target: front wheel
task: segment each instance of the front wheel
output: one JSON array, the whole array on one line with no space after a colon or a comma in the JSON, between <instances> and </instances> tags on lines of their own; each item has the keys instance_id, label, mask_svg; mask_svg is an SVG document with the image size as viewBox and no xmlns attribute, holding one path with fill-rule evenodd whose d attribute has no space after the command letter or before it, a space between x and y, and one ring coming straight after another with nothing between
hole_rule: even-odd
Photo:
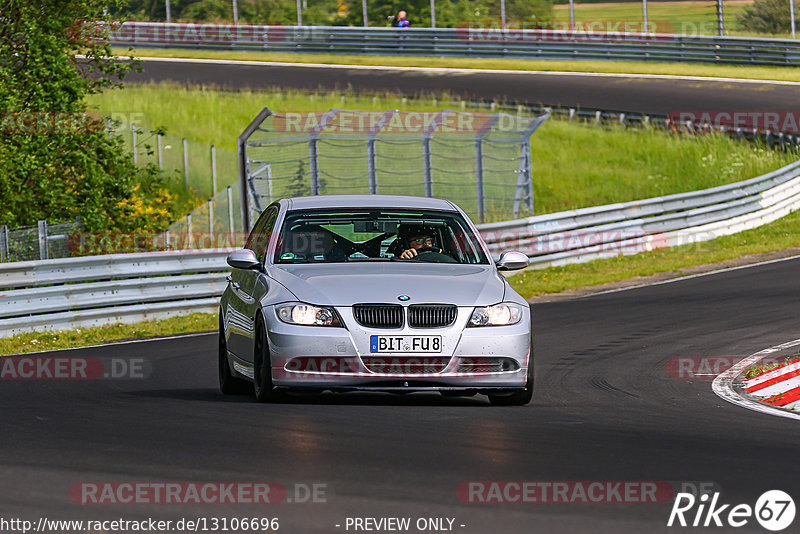
<instances>
[{"instance_id":1,"label":"front wheel","mask_svg":"<svg viewBox=\"0 0 800 534\"><path fill-rule=\"evenodd\" d=\"M267 336L261 317L257 317L256 321L253 388L255 396L257 402L262 403L274 402L280 400L280 394L275 389L272 382L271 361Z\"/></svg>"}]
</instances>

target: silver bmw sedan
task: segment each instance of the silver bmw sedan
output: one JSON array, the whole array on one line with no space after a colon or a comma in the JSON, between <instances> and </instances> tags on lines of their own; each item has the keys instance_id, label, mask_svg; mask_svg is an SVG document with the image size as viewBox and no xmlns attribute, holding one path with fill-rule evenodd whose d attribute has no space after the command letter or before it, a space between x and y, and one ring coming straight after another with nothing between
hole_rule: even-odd
<instances>
[{"instance_id":1,"label":"silver bmw sedan","mask_svg":"<svg viewBox=\"0 0 800 534\"><path fill-rule=\"evenodd\" d=\"M495 263L473 224L462 210L448 200L415 197L372 195L337 195L282 199L267 207L259 217L243 249L230 253L227 262L233 269L220 303L219 386L225 395L253 390L259 402L279 401L287 390L367 390L396 392L437 391L446 396L484 394L496 405L525 405L533 398L533 362L530 307L499 272L521 269L529 264L526 254L506 251Z\"/></svg>"}]
</instances>

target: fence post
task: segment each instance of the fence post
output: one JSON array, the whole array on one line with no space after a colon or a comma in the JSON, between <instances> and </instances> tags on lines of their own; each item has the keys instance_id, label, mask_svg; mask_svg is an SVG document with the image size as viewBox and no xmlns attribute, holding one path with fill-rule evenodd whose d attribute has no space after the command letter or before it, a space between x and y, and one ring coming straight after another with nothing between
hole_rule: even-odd
<instances>
[{"instance_id":1,"label":"fence post","mask_svg":"<svg viewBox=\"0 0 800 534\"><path fill-rule=\"evenodd\" d=\"M216 150L214 145L212 143L211 148L211 156L212 178L212 194L215 195L217 194L217 181L216 158Z\"/></svg>"},{"instance_id":2,"label":"fence post","mask_svg":"<svg viewBox=\"0 0 800 534\"><path fill-rule=\"evenodd\" d=\"M183 138L183 156L184 172L185 186L187 190L189 188L189 184L188 161L188 143L186 138Z\"/></svg>"},{"instance_id":3,"label":"fence post","mask_svg":"<svg viewBox=\"0 0 800 534\"><path fill-rule=\"evenodd\" d=\"M185 249L188 249L192 247L192 234L193 230L192 225L192 217L190 212L187 216L187 239Z\"/></svg>"},{"instance_id":4,"label":"fence post","mask_svg":"<svg viewBox=\"0 0 800 534\"><path fill-rule=\"evenodd\" d=\"M38 220L38 240L40 260L44 260L49 258L48 244L47 233L47 224L46 220Z\"/></svg>"},{"instance_id":5,"label":"fence post","mask_svg":"<svg viewBox=\"0 0 800 534\"><path fill-rule=\"evenodd\" d=\"M0 225L0 261L5 261L10 257L9 250L9 240L8 229L7 225Z\"/></svg>"},{"instance_id":6,"label":"fence post","mask_svg":"<svg viewBox=\"0 0 800 534\"><path fill-rule=\"evenodd\" d=\"M109 119L107 119L107 125L108 139L111 140L113 136L112 125L112 121L109 117Z\"/></svg>"},{"instance_id":7,"label":"fence post","mask_svg":"<svg viewBox=\"0 0 800 534\"><path fill-rule=\"evenodd\" d=\"M163 170L163 163L162 140L162 136L161 134L157 134L157 148L158 162L158 166L160 170Z\"/></svg>"},{"instance_id":8,"label":"fence post","mask_svg":"<svg viewBox=\"0 0 800 534\"><path fill-rule=\"evenodd\" d=\"M317 144L317 139L315 135L311 134L309 136L309 156L310 178L310 195L319 195L319 186Z\"/></svg>"},{"instance_id":9,"label":"fence post","mask_svg":"<svg viewBox=\"0 0 800 534\"><path fill-rule=\"evenodd\" d=\"M477 201L477 208L480 223L483 223L485 219L485 208L483 167L482 138L475 141L475 167L476 179Z\"/></svg>"},{"instance_id":10,"label":"fence post","mask_svg":"<svg viewBox=\"0 0 800 534\"><path fill-rule=\"evenodd\" d=\"M232 197L232 191L231 186L227 186L226 190L227 192L228 211L229 227L231 235L232 237L234 233L234 221ZM231 244L235 246L234 242Z\"/></svg>"},{"instance_id":11,"label":"fence post","mask_svg":"<svg viewBox=\"0 0 800 534\"><path fill-rule=\"evenodd\" d=\"M372 137L367 140L368 174L369 194L377 194L377 185L376 164L375 141L374 137Z\"/></svg>"},{"instance_id":12,"label":"fence post","mask_svg":"<svg viewBox=\"0 0 800 534\"><path fill-rule=\"evenodd\" d=\"M213 200L208 200L209 222L209 230L210 238L213 239L214 229L214 213Z\"/></svg>"},{"instance_id":13,"label":"fence post","mask_svg":"<svg viewBox=\"0 0 800 534\"><path fill-rule=\"evenodd\" d=\"M267 176L268 188L269 203L271 204L273 201L273 188L271 168L271 163L266 163L266 172Z\"/></svg>"},{"instance_id":14,"label":"fence post","mask_svg":"<svg viewBox=\"0 0 800 534\"><path fill-rule=\"evenodd\" d=\"M134 164L138 164L137 146L137 136L135 123L132 123L131 127L132 129L132 144L133 156Z\"/></svg>"},{"instance_id":15,"label":"fence post","mask_svg":"<svg viewBox=\"0 0 800 534\"><path fill-rule=\"evenodd\" d=\"M432 171L431 156L431 139L429 135L425 135L423 138L423 156L424 178L425 197L433 197Z\"/></svg>"}]
</instances>

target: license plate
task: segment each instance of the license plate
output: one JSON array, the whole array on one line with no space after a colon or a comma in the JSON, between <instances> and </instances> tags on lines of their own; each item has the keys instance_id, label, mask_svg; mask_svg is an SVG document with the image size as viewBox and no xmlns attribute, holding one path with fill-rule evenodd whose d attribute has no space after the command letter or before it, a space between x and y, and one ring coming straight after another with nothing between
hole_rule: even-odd
<instances>
[{"instance_id":1,"label":"license plate","mask_svg":"<svg viewBox=\"0 0 800 534\"><path fill-rule=\"evenodd\" d=\"M372 335L370 338L370 349L371 353L440 353L442 349L441 336L390 336Z\"/></svg>"}]
</instances>

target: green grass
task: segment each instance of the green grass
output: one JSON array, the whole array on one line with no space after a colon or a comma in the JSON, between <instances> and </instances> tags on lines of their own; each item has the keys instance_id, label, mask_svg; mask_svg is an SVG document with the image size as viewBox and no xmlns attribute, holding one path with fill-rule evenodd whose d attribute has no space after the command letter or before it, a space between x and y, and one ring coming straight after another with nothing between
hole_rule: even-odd
<instances>
[{"instance_id":1,"label":"green grass","mask_svg":"<svg viewBox=\"0 0 800 534\"><path fill-rule=\"evenodd\" d=\"M717 24L716 3L711 1L688 1L672 2L648 2L648 22L654 26L656 33L673 33L695 35L717 35ZM589 23L626 21L640 23L643 15L641 2L632 2L618 3L610 2L608 3L576 3L574 9L576 29L585 28ZM753 3L751 0L726 0L723 8L726 35L753 35L743 31L738 25L737 16L743 12L745 8ZM558 5L554 7L555 21L564 23L569 21L569 5ZM639 31L641 26L634 26L635 31ZM769 37L763 34L759 37ZM789 37L787 34L779 37Z\"/></svg>"},{"instance_id":2,"label":"green grass","mask_svg":"<svg viewBox=\"0 0 800 534\"><path fill-rule=\"evenodd\" d=\"M69 330L23 333L8 337L0 338L0 355L6 355L72 348L105 343L127 339L171 335L185 333L213 331L217 329L217 314L194 313L165 319L128 324L115 324L96 327Z\"/></svg>"},{"instance_id":3,"label":"green grass","mask_svg":"<svg viewBox=\"0 0 800 534\"><path fill-rule=\"evenodd\" d=\"M797 356L790 358L786 358L782 361L775 361L767 364L759 365L755 365L748 368L743 374L745 380L752 378L760 374L784 365L798 361Z\"/></svg>"},{"instance_id":4,"label":"green grass","mask_svg":"<svg viewBox=\"0 0 800 534\"><path fill-rule=\"evenodd\" d=\"M618 128L604 129L589 125L550 119L532 136L532 160L534 164L535 213L547 213L582 207L626 201L711 187L764 174L794 161L793 155L758 148L717 135L683 136L655 130L637 132ZM295 92L227 92L204 88L186 88L167 85L137 85L91 97L91 104L104 113L119 110L134 110L147 127L166 126L167 131L234 152L236 138L257 113L266 105L277 112L323 111L334 107L365 110L401 109L411 111L436 111L446 107L460 108L460 104L441 94L438 101L407 100L393 95L370 96L333 93L312 95ZM235 167L218 178L220 189L236 181ZM511 219L511 213L497 213L498 218ZM447 195L447 190L436 194Z\"/></svg>"},{"instance_id":5,"label":"green grass","mask_svg":"<svg viewBox=\"0 0 800 534\"><path fill-rule=\"evenodd\" d=\"M414 56L368 55L343 55L327 54L215 51L180 49L148 49L134 50L133 55L144 57L199 58L227 60L270 61L274 62L361 65L378 65L404 67L487 69L559 72L580 72L621 73L755 79L800 82L800 69L788 67L750 66L727 66L704 64L615 61L588 61L534 60L491 58L457 58ZM128 50L115 48L115 53L121 56L128 56Z\"/></svg>"},{"instance_id":6,"label":"green grass","mask_svg":"<svg viewBox=\"0 0 800 534\"><path fill-rule=\"evenodd\" d=\"M629 256L621 256L584 263L536 270L527 270L509 279L515 289L528 299L537 295L554 293L667 272L679 271L684 268L729 260L748 255L785 249L800 246L800 212L795 212L785 217L758 228L694 244L662 249Z\"/></svg>"}]
</instances>

